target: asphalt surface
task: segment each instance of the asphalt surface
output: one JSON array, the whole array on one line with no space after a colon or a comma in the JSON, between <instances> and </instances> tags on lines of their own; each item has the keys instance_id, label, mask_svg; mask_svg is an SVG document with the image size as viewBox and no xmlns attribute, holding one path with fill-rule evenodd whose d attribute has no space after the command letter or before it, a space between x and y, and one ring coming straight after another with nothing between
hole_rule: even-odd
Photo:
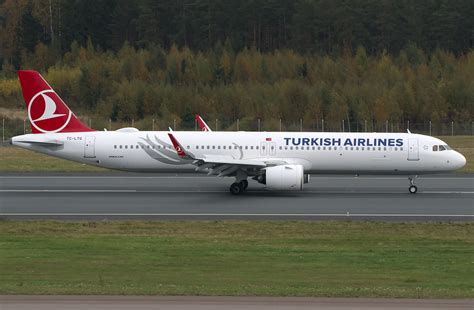
<instances>
[{"instance_id":1,"label":"asphalt surface","mask_svg":"<svg viewBox=\"0 0 474 310\"><path fill-rule=\"evenodd\" d=\"M211 177L204 175L156 175L111 173L107 174L62 174L20 175L6 174L0 175L0 218L7 219L146 219L249 219L253 220L274 219L302 219L306 220L339 219L415 220L423 221L431 220L474 220L474 175L462 174L423 176L415 180L419 190L417 194L408 194L408 178L397 176L313 176L302 192L270 192L252 180L246 193L239 196L232 196L227 189L234 179Z\"/></svg>"},{"instance_id":2,"label":"asphalt surface","mask_svg":"<svg viewBox=\"0 0 474 310\"><path fill-rule=\"evenodd\" d=\"M395 310L402 309L406 310L415 309L474 309L474 300L425 300L403 299L329 298L283 298L253 297L146 297L106 296L0 296L0 310L38 310L99 309L103 310L110 309L125 309L146 310L150 309L171 310L216 310L220 309L231 310L268 310L272 309L283 310L304 309L327 310L337 310L388 309Z\"/></svg>"}]
</instances>

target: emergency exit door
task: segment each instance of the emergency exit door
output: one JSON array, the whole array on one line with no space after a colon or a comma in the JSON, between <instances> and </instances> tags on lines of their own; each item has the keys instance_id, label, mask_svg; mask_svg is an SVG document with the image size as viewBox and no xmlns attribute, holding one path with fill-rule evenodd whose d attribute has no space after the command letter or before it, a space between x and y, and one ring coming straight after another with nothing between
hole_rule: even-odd
<instances>
[{"instance_id":1,"label":"emergency exit door","mask_svg":"<svg viewBox=\"0 0 474 310\"><path fill-rule=\"evenodd\" d=\"M263 156L275 156L276 154L276 143L274 142L261 142L260 145L260 155Z\"/></svg>"}]
</instances>

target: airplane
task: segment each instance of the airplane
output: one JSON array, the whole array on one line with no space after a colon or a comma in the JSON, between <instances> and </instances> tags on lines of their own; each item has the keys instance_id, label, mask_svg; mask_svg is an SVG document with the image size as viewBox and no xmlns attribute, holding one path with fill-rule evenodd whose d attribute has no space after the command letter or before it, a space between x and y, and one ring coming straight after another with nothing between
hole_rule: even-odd
<instances>
[{"instance_id":1,"label":"airplane","mask_svg":"<svg viewBox=\"0 0 474 310\"><path fill-rule=\"evenodd\" d=\"M249 178L263 184L270 190L294 191L303 189L305 183L309 182L311 174L388 175L407 175L409 182L409 192L413 194L418 190L414 182L417 175L452 171L462 168L466 163L465 157L451 148L442 140L429 136L411 133L350 133L328 132L232 132L139 131L135 128L124 128L113 131L95 131L82 123L38 72L25 70L18 74L31 127L32 133L13 137L10 142L16 146L48 155L96 166L125 171L160 173L179 172L204 172L221 177L234 177L235 181L230 187L230 192L236 196L247 190Z\"/></svg>"}]
</instances>

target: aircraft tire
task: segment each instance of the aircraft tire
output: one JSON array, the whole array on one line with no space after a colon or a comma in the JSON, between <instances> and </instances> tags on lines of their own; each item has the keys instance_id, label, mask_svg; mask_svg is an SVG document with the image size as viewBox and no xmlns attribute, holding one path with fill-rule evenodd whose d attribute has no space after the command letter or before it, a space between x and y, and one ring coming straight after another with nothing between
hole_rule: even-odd
<instances>
[{"instance_id":1,"label":"aircraft tire","mask_svg":"<svg viewBox=\"0 0 474 310\"><path fill-rule=\"evenodd\" d=\"M418 193L417 192L417 187L415 185L411 185L409 188L409 192L412 194Z\"/></svg>"},{"instance_id":2,"label":"aircraft tire","mask_svg":"<svg viewBox=\"0 0 474 310\"><path fill-rule=\"evenodd\" d=\"M232 183L229 190L230 190L231 194L234 195L238 195L242 193L243 192L243 188L240 183Z\"/></svg>"}]
</instances>

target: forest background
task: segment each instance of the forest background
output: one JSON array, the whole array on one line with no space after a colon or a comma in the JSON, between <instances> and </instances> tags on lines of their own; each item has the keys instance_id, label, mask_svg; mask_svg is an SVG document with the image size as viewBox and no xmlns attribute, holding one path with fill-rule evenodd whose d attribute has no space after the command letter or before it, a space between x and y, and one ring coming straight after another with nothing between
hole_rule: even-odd
<instances>
[{"instance_id":1,"label":"forest background","mask_svg":"<svg viewBox=\"0 0 474 310\"><path fill-rule=\"evenodd\" d=\"M437 128L454 123L471 133L474 119L474 0L298 0L294 1L276 0L135 0L0 0L0 115L6 119L9 134L21 133L28 128L23 122L26 115L16 72L17 68L39 70L60 95L78 115L99 129L133 124L140 129L194 128L194 114L199 113L220 129L247 129L278 130L281 118L285 130L322 130L352 130L403 130L409 122Z\"/></svg>"}]
</instances>

